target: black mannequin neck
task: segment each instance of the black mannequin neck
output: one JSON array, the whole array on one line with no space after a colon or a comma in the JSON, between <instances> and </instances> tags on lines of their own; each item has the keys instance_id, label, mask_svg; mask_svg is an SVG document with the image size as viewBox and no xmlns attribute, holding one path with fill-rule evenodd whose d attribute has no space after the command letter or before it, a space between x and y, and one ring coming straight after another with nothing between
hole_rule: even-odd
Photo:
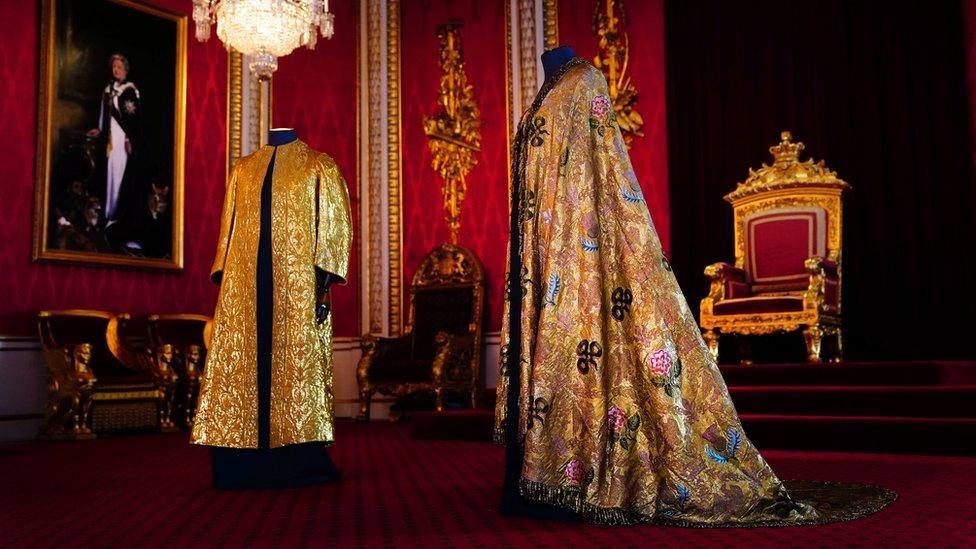
<instances>
[{"instance_id":1,"label":"black mannequin neck","mask_svg":"<svg viewBox=\"0 0 976 549\"><path fill-rule=\"evenodd\" d=\"M562 46L542 53L542 59L546 81L554 74L566 63L576 57L575 53L569 46Z\"/></svg>"},{"instance_id":2,"label":"black mannequin neck","mask_svg":"<svg viewBox=\"0 0 976 549\"><path fill-rule=\"evenodd\" d=\"M297 140L297 132L292 128L274 128L269 131L268 144L272 146L277 146L287 144Z\"/></svg>"}]
</instances>

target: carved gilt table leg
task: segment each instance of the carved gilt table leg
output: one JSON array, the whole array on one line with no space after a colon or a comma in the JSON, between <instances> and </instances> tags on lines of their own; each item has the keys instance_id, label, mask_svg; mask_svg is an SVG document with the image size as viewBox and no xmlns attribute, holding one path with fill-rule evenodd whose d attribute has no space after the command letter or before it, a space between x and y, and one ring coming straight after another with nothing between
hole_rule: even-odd
<instances>
[{"instance_id":1,"label":"carved gilt table leg","mask_svg":"<svg viewBox=\"0 0 976 549\"><path fill-rule=\"evenodd\" d=\"M716 329L711 329L703 331L703 337L714 359L718 362L719 352L719 331Z\"/></svg>"},{"instance_id":2,"label":"carved gilt table leg","mask_svg":"<svg viewBox=\"0 0 976 549\"><path fill-rule=\"evenodd\" d=\"M818 325L812 325L805 329L803 333L806 344L808 356L806 360L810 363L821 363L821 346L824 333L822 328Z\"/></svg>"}]
</instances>

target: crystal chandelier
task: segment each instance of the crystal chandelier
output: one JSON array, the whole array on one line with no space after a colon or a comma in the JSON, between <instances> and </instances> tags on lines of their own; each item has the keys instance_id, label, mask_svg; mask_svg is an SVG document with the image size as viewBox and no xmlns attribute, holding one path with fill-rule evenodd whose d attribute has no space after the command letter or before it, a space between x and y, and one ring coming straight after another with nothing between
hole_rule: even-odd
<instances>
[{"instance_id":1,"label":"crystal chandelier","mask_svg":"<svg viewBox=\"0 0 976 549\"><path fill-rule=\"evenodd\" d=\"M249 68L259 79L268 79L277 68L277 58L288 54L301 45L313 50L319 33L326 38L332 38L334 31L334 15L329 12L328 0L193 0L193 17L196 27L196 36L199 41L209 40L211 24L216 23L217 35L225 45L250 57Z\"/></svg>"}]
</instances>

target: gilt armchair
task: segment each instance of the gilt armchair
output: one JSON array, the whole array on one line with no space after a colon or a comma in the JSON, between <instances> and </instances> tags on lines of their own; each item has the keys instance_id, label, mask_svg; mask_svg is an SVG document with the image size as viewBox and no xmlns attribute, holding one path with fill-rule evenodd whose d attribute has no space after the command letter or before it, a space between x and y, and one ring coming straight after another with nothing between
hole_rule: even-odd
<instances>
[{"instance_id":1,"label":"gilt armchair","mask_svg":"<svg viewBox=\"0 0 976 549\"><path fill-rule=\"evenodd\" d=\"M801 331L804 337L808 362L822 362L822 343L832 342L832 361L842 360L841 297L842 195L850 186L825 167L823 162L799 161L799 155L805 145L793 142L789 132L783 132L780 143L770 148L775 160L772 166L763 165L758 171L749 170L749 177L724 199L733 205L734 217L735 264L716 263L707 267L704 274L710 281L710 293L701 303L700 320L705 340L717 360L719 355L719 339L722 334L748 336ZM750 362L746 355L741 362Z\"/></svg>"},{"instance_id":2,"label":"gilt armchair","mask_svg":"<svg viewBox=\"0 0 976 549\"><path fill-rule=\"evenodd\" d=\"M173 406L173 420L184 428L191 429L193 424L199 391L200 378L203 372L209 335L212 329L212 320L209 316L190 314L149 315L147 325L150 344L157 354L161 356L169 355L173 357L172 365L179 379L176 384Z\"/></svg>"},{"instance_id":3,"label":"gilt armchair","mask_svg":"<svg viewBox=\"0 0 976 549\"><path fill-rule=\"evenodd\" d=\"M173 389L177 378L170 365L170 357L130 345L124 336L129 320L129 315L87 310L66 310L62 311L41 311L38 316L40 338L47 368L48 395L41 435L45 438L68 439L92 438L96 433L149 429L168 431L175 429L171 419Z\"/></svg>"},{"instance_id":4,"label":"gilt armchair","mask_svg":"<svg viewBox=\"0 0 976 549\"><path fill-rule=\"evenodd\" d=\"M481 326L484 295L484 270L478 258L466 248L445 243L427 255L413 277L410 293L409 314L404 336L393 338L364 335L362 343L363 354L357 369L360 398L359 419L369 420L371 397L376 393L394 396L400 396L419 391L434 392L437 411L444 410L444 391L455 391L468 394L473 408L477 401L480 378Z\"/></svg>"}]
</instances>

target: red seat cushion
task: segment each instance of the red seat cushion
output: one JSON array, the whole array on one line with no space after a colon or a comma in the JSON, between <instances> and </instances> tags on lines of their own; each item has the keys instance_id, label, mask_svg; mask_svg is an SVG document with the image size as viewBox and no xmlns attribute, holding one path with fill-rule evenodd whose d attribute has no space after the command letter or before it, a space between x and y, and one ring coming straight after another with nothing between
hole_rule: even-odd
<instances>
[{"instance_id":1,"label":"red seat cushion","mask_svg":"<svg viewBox=\"0 0 976 549\"><path fill-rule=\"evenodd\" d=\"M803 297L784 296L768 297L759 296L739 299L731 299L720 301L714 305L713 313L717 315L746 314L784 312L798 312L803 310Z\"/></svg>"},{"instance_id":2,"label":"red seat cushion","mask_svg":"<svg viewBox=\"0 0 976 549\"><path fill-rule=\"evenodd\" d=\"M758 213L746 219L746 235L747 239L746 262L753 293L776 292L806 289L809 283L809 277L803 262L812 257L826 255L826 237L827 223L825 210L817 207L783 208Z\"/></svg>"}]
</instances>

